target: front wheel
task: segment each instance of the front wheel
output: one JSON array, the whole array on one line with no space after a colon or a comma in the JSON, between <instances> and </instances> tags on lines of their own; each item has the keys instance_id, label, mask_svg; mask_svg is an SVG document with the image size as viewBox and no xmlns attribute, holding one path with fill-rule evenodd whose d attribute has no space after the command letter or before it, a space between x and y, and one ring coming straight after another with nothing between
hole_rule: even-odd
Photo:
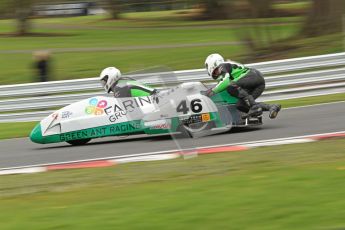
<instances>
[{"instance_id":1,"label":"front wheel","mask_svg":"<svg viewBox=\"0 0 345 230\"><path fill-rule=\"evenodd\" d=\"M190 132L192 133L193 132L200 132L205 130L210 129L211 125L209 122L201 122L200 123L190 124L188 125L184 125L184 128Z\"/></svg>"},{"instance_id":2,"label":"front wheel","mask_svg":"<svg viewBox=\"0 0 345 230\"><path fill-rule=\"evenodd\" d=\"M90 138L86 139L72 140L66 142L68 143L75 146L83 145L87 143L92 139Z\"/></svg>"},{"instance_id":3,"label":"front wheel","mask_svg":"<svg viewBox=\"0 0 345 230\"><path fill-rule=\"evenodd\" d=\"M183 136L192 138L193 137L193 133L200 132L204 131L209 130L215 127L215 126L214 122L201 122L199 123L186 125L186 124L180 126L179 130Z\"/></svg>"}]
</instances>

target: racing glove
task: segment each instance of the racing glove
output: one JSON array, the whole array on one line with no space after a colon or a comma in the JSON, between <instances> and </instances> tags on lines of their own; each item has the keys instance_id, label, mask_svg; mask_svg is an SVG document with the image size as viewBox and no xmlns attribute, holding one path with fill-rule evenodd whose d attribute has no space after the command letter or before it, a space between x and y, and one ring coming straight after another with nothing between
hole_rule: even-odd
<instances>
[{"instance_id":1,"label":"racing glove","mask_svg":"<svg viewBox=\"0 0 345 230\"><path fill-rule=\"evenodd\" d=\"M207 89L209 90L199 92L203 95L210 97L214 95L215 94L212 89Z\"/></svg>"}]
</instances>

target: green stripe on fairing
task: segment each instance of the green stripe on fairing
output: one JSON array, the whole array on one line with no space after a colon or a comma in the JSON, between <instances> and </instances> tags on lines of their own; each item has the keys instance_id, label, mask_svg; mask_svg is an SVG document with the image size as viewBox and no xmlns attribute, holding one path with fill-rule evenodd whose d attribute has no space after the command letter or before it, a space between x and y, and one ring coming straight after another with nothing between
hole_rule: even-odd
<instances>
[{"instance_id":1,"label":"green stripe on fairing","mask_svg":"<svg viewBox=\"0 0 345 230\"><path fill-rule=\"evenodd\" d=\"M131 96L134 97L138 97L149 96L152 95L148 92L142 91L144 90L135 89L131 89Z\"/></svg>"},{"instance_id":2,"label":"green stripe on fairing","mask_svg":"<svg viewBox=\"0 0 345 230\"><path fill-rule=\"evenodd\" d=\"M218 103L235 104L237 103L238 99L229 95L229 93L225 90L221 92L216 94L211 97L212 101L217 104Z\"/></svg>"},{"instance_id":3,"label":"green stripe on fairing","mask_svg":"<svg viewBox=\"0 0 345 230\"><path fill-rule=\"evenodd\" d=\"M218 127L222 127L224 126L220 118L220 114L217 112L215 113L210 113L210 117L213 122L214 120L214 122L217 128Z\"/></svg>"},{"instance_id":4,"label":"green stripe on fairing","mask_svg":"<svg viewBox=\"0 0 345 230\"><path fill-rule=\"evenodd\" d=\"M43 138L42 136L41 125L39 122L33 129L30 134L30 140L35 143L42 143Z\"/></svg>"},{"instance_id":5,"label":"green stripe on fairing","mask_svg":"<svg viewBox=\"0 0 345 230\"><path fill-rule=\"evenodd\" d=\"M63 142L73 140L83 139L92 138L90 139L109 136L114 136L128 134L133 134L143 132L147 129L141 120L135 120L137 121L132 121L113 124L85 129L58 134L46 136L43 136L42 139L43 139L41 143L52 143Z\"/></svg>"},{"instance_id":6,"label":"green stripe on fairing","mask_svg":"<svg viewBox=\"0 0 345 230\"><path fill-rule=\"evenodd\" d=\"M148 134L162 134L172 132L176 132L179 125L179 117L174 117L176 118L172 118L171 129L150 129L150 127L144 126L144 122L140 120L131 121L91 128L64 133L46 136L42 136L41 132L37 132L41 130L40 124L38 124L32 132L30 137L33 142L44 144L49 143L55 143L68 141L73 140L93 138L97 138L109 136L117 136L127 134L145 133ZM210 113L211 120L215 120L216 123L219 123L219 116L217 112Z\"/></svg>"}]
</instances>

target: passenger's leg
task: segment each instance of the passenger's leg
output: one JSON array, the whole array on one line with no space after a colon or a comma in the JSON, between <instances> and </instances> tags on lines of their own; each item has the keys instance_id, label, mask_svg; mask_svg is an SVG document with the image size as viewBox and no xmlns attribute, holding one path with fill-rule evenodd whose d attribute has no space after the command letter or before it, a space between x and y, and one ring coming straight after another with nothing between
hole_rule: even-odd
<instances>
[{"instance_id":1,"label":"passenger's leg","mask_svg":"<svg viewBox=\"0 0 345 230\"><path fill-rule=\"evenodd\" d=\"M242 100L241 101L240 98L236 104L237 109L242 112L247 113L248 113L250 109L246 103Z\"/></svg>"},{"instance_id":2,"label":"passenger's leg","mask_svg":"<svg viewBox=\"0 0 345 230\"><path fill-rule=\"evenodd\" d=\"M248 75L240 79L237 83L243 87L247 87L250 88L249 94L253 96L254 99L256 99L260 96L261 96L265 89L265 81L261 73L257 70L253 69ZM272 120L273 119L277 116L281 108L281 105L277 104L268 104L261 102L256 104L263 110L261 111L270 111L269 116Z\"/></svg>"},{"instance_id":3,"label":"passenger's leg","mask_svg":"<svg viewBox=\"0 0 345 230\"><path fill-rule=\"evenodd\" d=\"M237 104L237 108L241 111L248 113L248 115L253 116L258 116L262 114L262 110L255 101L252 95L251 95L244 89L240 87L234 83L235 84L231 84L227 89L227 90L230 95L235 97L239 99L239 101Z\"/></svg>"}]
</instances>

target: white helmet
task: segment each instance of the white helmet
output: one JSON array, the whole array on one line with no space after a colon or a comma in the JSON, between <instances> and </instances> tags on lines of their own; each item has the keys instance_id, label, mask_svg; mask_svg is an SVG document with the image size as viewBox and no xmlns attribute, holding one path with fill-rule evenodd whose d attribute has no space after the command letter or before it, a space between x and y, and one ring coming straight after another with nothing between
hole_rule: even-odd
<instances>
[{"instance_id":1,"label":"white helmet","mask_svg":"<svg viewBox=\"0 0 345 230\"><path fill-rule=\"evenodd\" d=\"M121 74L120 70L114 67L106 67L101 73L99 79L106 92L108 93L110 92L112 87L117 83L117 81L121 79Z\"/></svg>"},{"instance_id":2,"label":"white helmet","mask_svg":"<svg viewBox=\"0 0 345 230\"><path fill-rule=\"evenodd\" d=\"M207 71L209 76L212 76L214 71L220 64L224 63L224 58L219 54L215 53L208 56L205 61L205 67Z\"/></svg>"}]
</instances>

